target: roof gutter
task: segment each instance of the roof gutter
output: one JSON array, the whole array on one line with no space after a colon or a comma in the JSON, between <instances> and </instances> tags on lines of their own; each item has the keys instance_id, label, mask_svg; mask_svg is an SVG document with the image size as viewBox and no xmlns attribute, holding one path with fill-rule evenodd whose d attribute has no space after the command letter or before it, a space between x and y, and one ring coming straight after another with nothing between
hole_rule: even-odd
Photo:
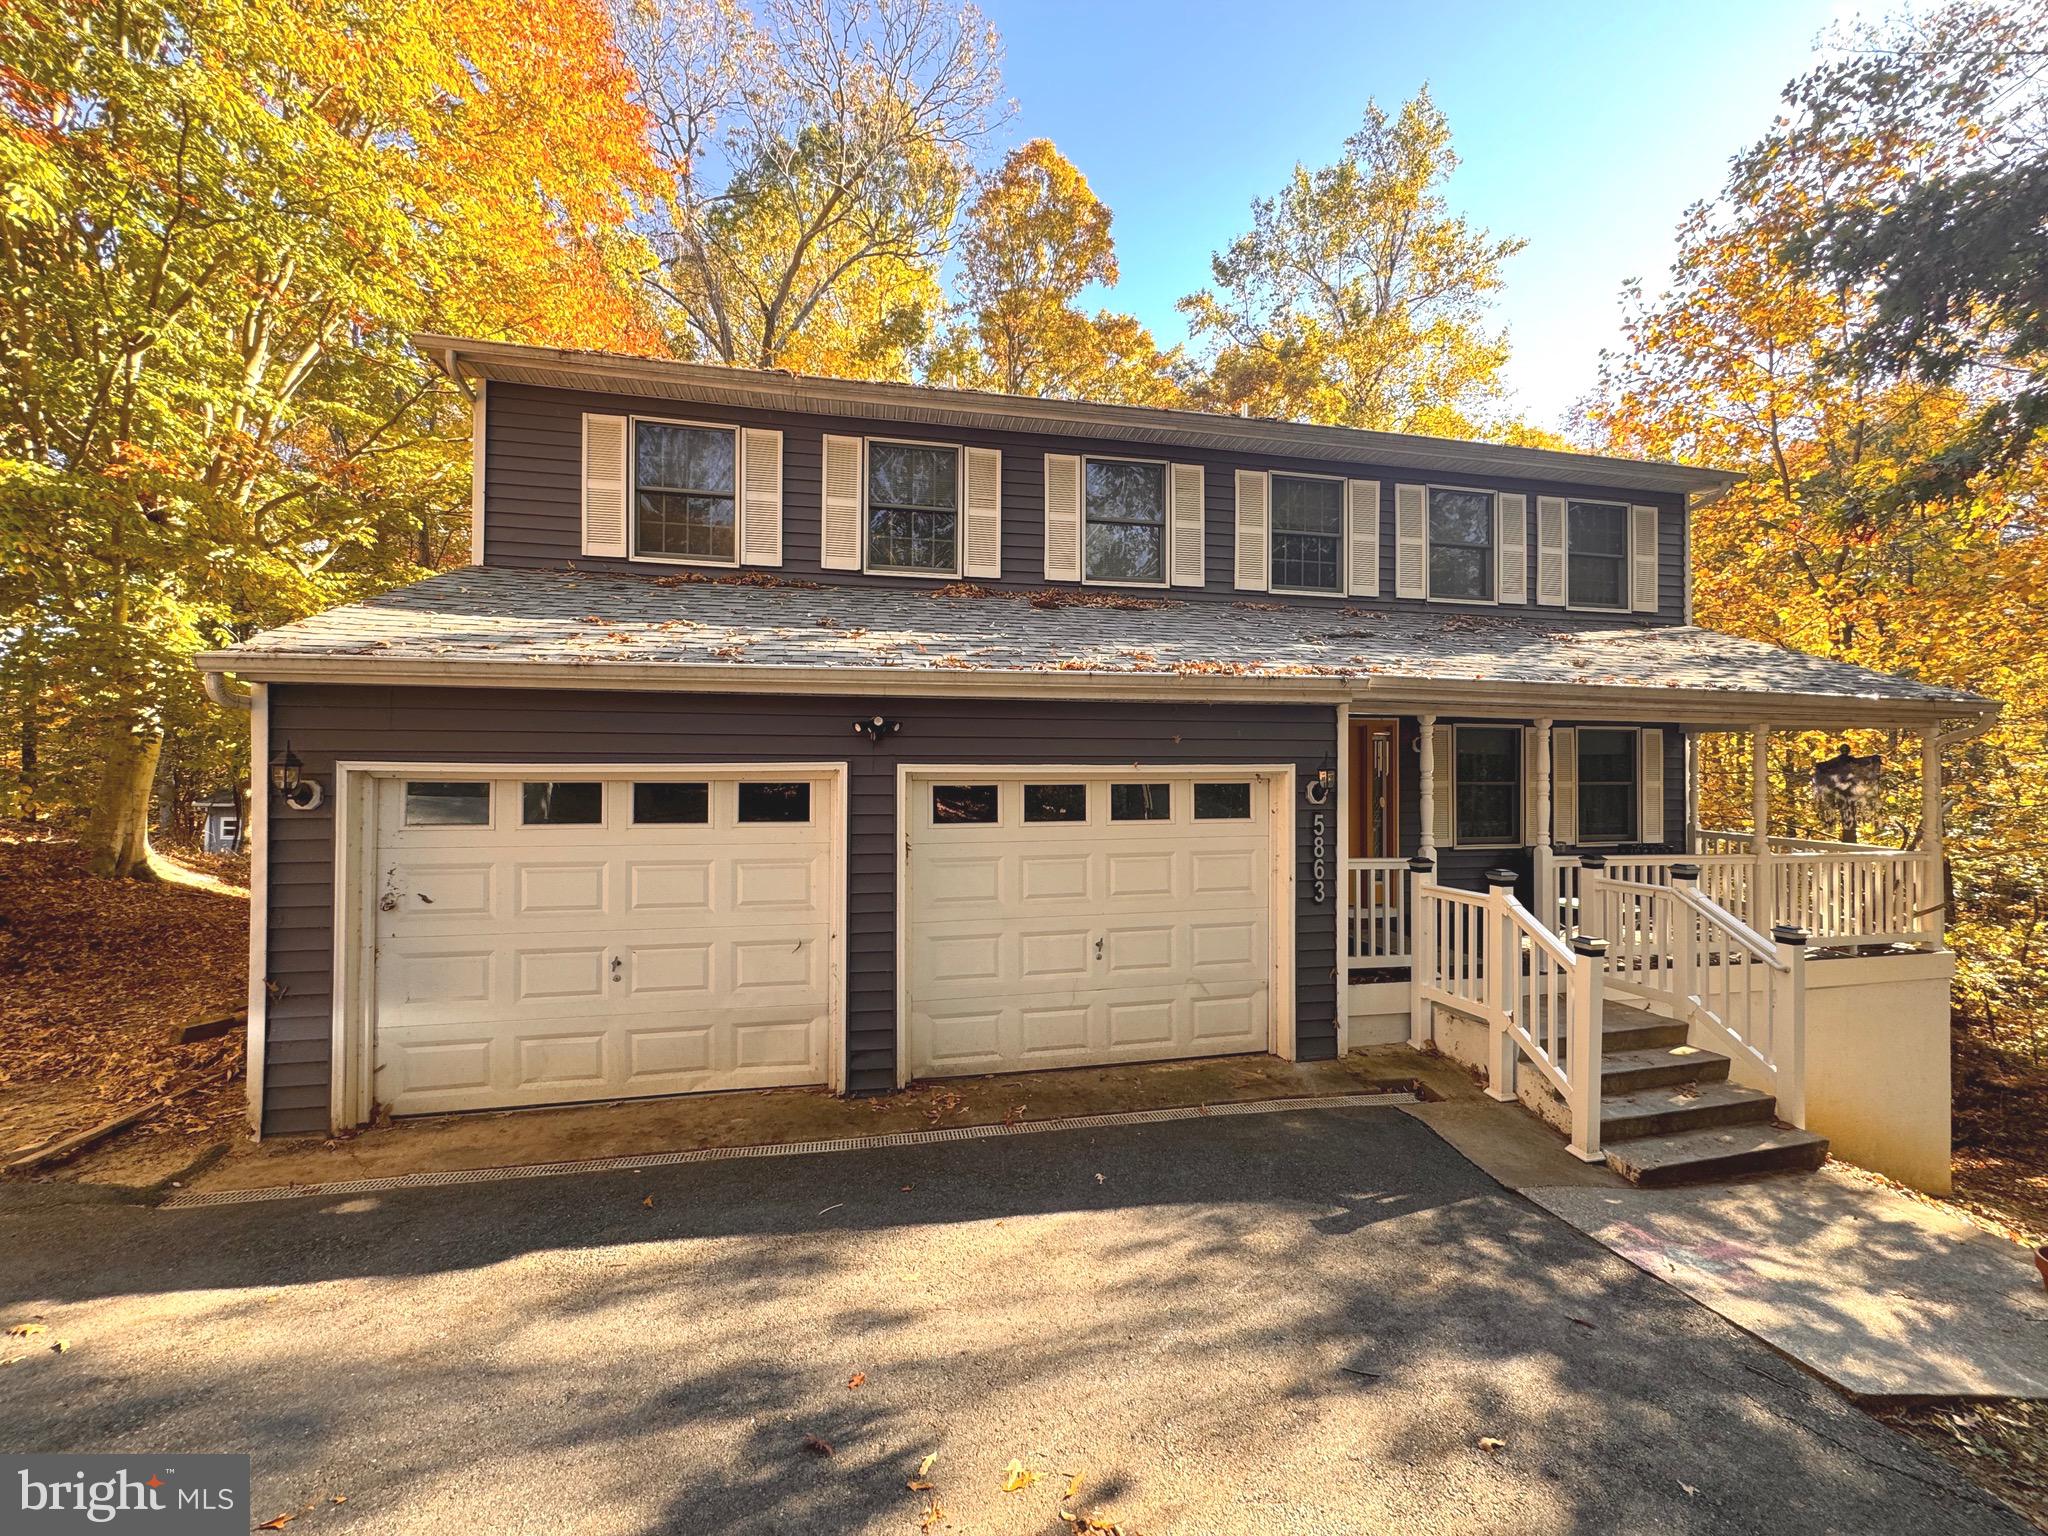
<instances>
[{"instance_id":1,"label":"roof gutter","mask_svg":"<svg viewBox=\"0 0 2048 1536\"><path fill-rule=\"evenodd\" d=\"M202 672L202 686L208 698L220 708L248 712L253 709L253 692L236 691L223 671L207 670Z\"/></svg>"}]
</instances>

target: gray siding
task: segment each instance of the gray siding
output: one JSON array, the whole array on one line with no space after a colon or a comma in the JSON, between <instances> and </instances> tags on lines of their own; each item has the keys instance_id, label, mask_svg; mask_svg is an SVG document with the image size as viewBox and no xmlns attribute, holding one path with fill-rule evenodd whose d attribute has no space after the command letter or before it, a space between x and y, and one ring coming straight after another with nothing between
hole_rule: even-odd
<instances>
[{"instance_id":1,"label":"gray siding","mask_svg":"<svg viewBox=\"0 0 2048 1536\"><path fill-rule=\"evenodd\" d=\"M702 407L493 383L487 413L485 563L536 566L577 564L648 570L662 567L619 560L586 559L581 555L580 418L585 410L688 418L784 431L784 575L856 585L930 586L917 579L823 570L820 564L822 439L827 434L892 435L886 423L741 409ZM1379 600L1250 594L1259 600L1306 606L1427 607L1394 599L1394 485L1428 478L1411 471L1287 458L1254 459L1191 449L1146 450L1137 445L918 426L893 435L1003 448L1003 577L990 585L1025 590L1043 586L1043 456L1049 452L1159 458L1204 466L1207 509L1205 588L1172 590L1176 598L1235 600L1247 596L1234 590L1235 470L1243 468L1379 479L1381 487L1381 591ZM1571 614L1556 608L1527 608L1561 625L1610 625L1619 620L1674 623L1683 621L1687 526L1682 497L1460 474L1456 484L1527 495L1528 591L1535 594L1535 496L1566 494L1659 506L1660 610L1656 615Z\"/></svg>"},{"instance_id":2,"label":"gray siding","mask_svg":"<svg viewBox=\"0 0 2048 1536\"><path fill-rule=\"evenodd\" d=\"M724 761L847 762L850 766L846 1007L848 1083L855 1092L890 1088L895 1079L895 774L899 763L1293 763L1303 777L1335 764L1334 710L1308 706L1189 706L926 699L820 698L272 685L270 711L273 742L289 740L308 773L330 787L336 759L411 761L715 762ZM333 933L333 819L331 801L316 812L270 817L268 977L270 986L263 1123L266 1134L325 1130L329 1100ZM1296 800L1298 1049L1306 1059L1335 1054L1336 907L1340 882L1317 904L1311 877L1311 811ZM878 712L902 721L901 733L874 747L852 734L852 721Z\"/></svg>"}]
</instances>

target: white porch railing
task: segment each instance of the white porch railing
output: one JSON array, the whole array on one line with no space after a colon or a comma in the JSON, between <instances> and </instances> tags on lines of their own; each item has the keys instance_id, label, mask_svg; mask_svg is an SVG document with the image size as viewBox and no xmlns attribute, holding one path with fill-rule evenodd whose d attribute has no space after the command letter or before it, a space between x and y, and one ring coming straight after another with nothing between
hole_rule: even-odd
<instances>
[{"instance_id":1,"label":"white porch railing","mask_svg":"<svg viewBox=\"0 0 2048 1536\"><path fill-rule=\"evenodd\" d=\"M1498 1100L1513 1100L1518 1060L1526 1058L1551 1082L1570 1110L1570 1150L1585 1161L1600 1161L1602 964L1605 944L1585 936L1566 943L1512 896L1512 883L1494 883L1483 893L1458 890L1419 878L1414 884L1413 1039L1418 1045L1430 1037L1431 1010L1438 1002L1482 1020L1490 1029L1487 1093Z\"/></svg>"},{"instance_id":2,"label":"white porch railing","mask_svg":"<svg viewBox=\"0 0 2048 1536\"><path fill-rule=\"evenodd\" d=\"M1727 1050L1750 1064L1735 1077L1765 1086L1777 1097L1777 1117L1802 1128L1805 1121L1805 951L1810 936L1796 928L1779 927L1767 940L1704 894L1686 867L1662 883L1614 878L1589 869L1580 885L1582 929L1607 940L1604 979L1615 991L1664 1007L1675 1019L1700 1026L1716 1048Z\"/></svg>"},{"instance_id":3,"label":"white porch railing","mask_svg":"<svg viewBox=\"0 0 2048 1536\"><path fill-rule=\"evenodd\" d=\"M1617 881L1666 885L1673 866L1697 866L1699 892L1755 931L1784 923L1806 929L1815 943L1941 943L1943 905L1941 873L1934 859L1917 851L1850 845L1795 844L1791 839L1773 839L1771 851L1759 861L1745 834L1700 832L1701 854L1614 855L1605 859L1606 876ZM1563 933L1576 931L1582 909L1583 861L1567 857L1551 860L1548 880L1538 880L1549 887L1546 911Z\"/></svg>"},{"instance_id":4,"label":"white porch railing","mask_svg":"<svg viewBox=\"0 0 2048 1536\"><path fill-rule=\"evenodd\" d=\"M1348 953L1351 964L1370 966L1406 965L1410 958L1408 881L1410 868L1406 859L1379 858L1375 859L1350 859L1346 867Z\"/></svg>"}]
</instances>

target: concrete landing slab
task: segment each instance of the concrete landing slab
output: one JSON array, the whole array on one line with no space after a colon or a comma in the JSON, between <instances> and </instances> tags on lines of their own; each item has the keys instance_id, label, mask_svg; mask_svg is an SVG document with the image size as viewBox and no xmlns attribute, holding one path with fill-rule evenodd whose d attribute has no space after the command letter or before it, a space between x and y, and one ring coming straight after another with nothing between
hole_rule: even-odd
<instances>
[{"instance_id":1,"label":"concrete landing slab","mask_svg":"<svg viewBox=\"0 0 2048 1536\"><path fill-rule=\"evenodd\" d=\"M2048 1301L2028 1251L1949 1214L1830 1168L1813 1174L1671 1189L1522 1187L1526 1196L1647 1272L1666 1281L1861 1401L1887 1402L1954 1397L2048 1398Z\"/></svg>"}]
</instances>

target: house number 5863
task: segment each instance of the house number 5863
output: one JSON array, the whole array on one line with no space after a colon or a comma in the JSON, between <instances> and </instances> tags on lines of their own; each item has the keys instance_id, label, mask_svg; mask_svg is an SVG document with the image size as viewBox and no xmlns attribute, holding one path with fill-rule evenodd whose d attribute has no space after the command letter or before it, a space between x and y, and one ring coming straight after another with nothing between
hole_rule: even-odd
<instances>
[{"instance_id":1,"label":"house number 5863","mask_svg":"<svg viewBox=\"0 0 2048 1536\"><path fill-rule=\"evenodd\" d=\"M1326 838L1327 826L1325 814L1319 811L1312 816L1312 871L1313 899L1318 905L1328 899L1326 855Z\"/></svg>"}]
</instances>

